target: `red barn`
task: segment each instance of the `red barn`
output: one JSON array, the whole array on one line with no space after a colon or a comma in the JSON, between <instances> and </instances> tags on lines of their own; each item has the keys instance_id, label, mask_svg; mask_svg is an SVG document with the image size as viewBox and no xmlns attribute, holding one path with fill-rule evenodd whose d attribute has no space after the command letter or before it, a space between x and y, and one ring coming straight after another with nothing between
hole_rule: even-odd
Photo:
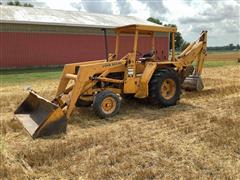
<instances>
[{"instance_id":1,"label":"red barn","mask_svg":"<svg viewBox=\"0 0 240 180\"><path fill-rule=\"evenodd\" d=\"M101 59L105 59L105 53L104 38L102 28L107 28L109 52L114 52L115 44L115 34L114 27L135 24L157 25L150 22L136 18L137 17L98 14L74 11L67 11L35 8L23 7L0 6L0 26L0 47L1 51L0 60L0 68L23 67L35 66L62 65L68 63ZM160 58L168 59L168 41L169 33L156 33L156 48ZM120 38L120 55L124 55L128 52L132 52L133 37L127 35ZM141 37L139 44L138 51L144 53L149 51L150 43L151 43L150 38Z\"/></svg>"}]
</instances>

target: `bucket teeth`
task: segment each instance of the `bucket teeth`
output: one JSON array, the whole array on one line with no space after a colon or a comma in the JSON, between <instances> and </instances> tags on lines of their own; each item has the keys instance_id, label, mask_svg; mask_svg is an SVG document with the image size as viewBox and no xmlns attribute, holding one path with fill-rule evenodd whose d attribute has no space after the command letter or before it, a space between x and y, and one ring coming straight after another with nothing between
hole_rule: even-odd
<instances>
[{"instance_id":1,"label":"bucket teeth","mask_svg":"<svg viewBox=\"0 0 240 180\"><path fill-rule=\"evenodd\" d=\"M36 94L35 92L31 91L30 92L28 96L17 109L14 114L15 114L15 116L20 122L30 135L34 138L56 134L66 132L67 122L66 116L60 107L53 103Z\"/></svg>"},{"instance_id":2,"label":"bucket teeth","mask_svg":"<svg viewBox=\"0 0 240 180\"><path fill-rule=\"evenodd\" d=\"M189 91L201 91L204 87L203 82L200 76L198 75L191 75L185 79L182 85L182 88Z\"/></svg>"}]
</instances>

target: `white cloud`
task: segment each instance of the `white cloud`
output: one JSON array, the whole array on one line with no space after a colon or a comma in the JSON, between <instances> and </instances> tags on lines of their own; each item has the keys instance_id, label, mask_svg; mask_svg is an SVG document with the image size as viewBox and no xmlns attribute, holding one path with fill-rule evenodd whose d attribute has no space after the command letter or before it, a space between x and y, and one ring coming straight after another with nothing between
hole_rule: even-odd
<instances>
[{"instance_id":1,"label":"white cloud","mask_svg":"<svg viewBox=\"0 0 240 180\"><path fill-rule=\"evenodd\" d=\"M132 12L127 15L134 16L135 16L142 19L146 19L150 17L150 10L146 5L139 1L135 0L130 0L132 1L129 1L133 9L133 12Z\"/></svg>"},{"instance_id":2,"label":"white cloud","mask_svg":"<svg viewBox=\"0 0 240 180\"><path fill-rule=\"evenodd\" d=\"M198 35L203 30L208 30L208 44L211 46L225 45L226 44L233 43L235 44L240 43L240 34L239 15L240 7L235 0L218 0L213 1L209 0L164 0L163 3L168 8L168 12L165 16L168 22L175 24L177 24L179 30L183 36L186 41L193 41Z\"/></svg>"},{"instance_id":3,"label":"white cloud","mask_svg":"<svg viewBox=\"0 0 240 180\"><path fill-rule=\"evenodd\" d=\"M163 3L168 10L168 13L166 14L167 20L172 21L178 21L176 20L180 17L187 17L192 16L197 12L191 8L190 7L186 2L187 1L181 0L164 0Z\"/></svg>"},{"instance_id":4,"label":"white cloud","mask_svg":"<svg viewBox=\"0 0 240 180\"><path fill-rule=\"evenodd\" d=\"M70 4L79 2L79 0L57 0L59 1L55 0L37 0L37 1L45 3L46 5L52 9L68 10L72 11L76 11L77 9L75 8Z\"/></svg>"}]
</instances>

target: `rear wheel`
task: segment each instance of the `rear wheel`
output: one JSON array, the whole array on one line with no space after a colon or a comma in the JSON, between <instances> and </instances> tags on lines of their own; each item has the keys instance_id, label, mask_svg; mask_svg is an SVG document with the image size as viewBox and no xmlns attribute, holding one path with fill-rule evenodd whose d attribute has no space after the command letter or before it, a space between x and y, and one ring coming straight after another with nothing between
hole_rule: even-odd
<instances>
[{"instance_id":1,"label":"rear wheel","mask_svg":"<svg viewBox=\"0 0 240 180\"><path fill-rule=\"evenodd\" d=\"M111 117L115 115L119 112L121 103L119 96L112 92L107 90L104 90L96 95L93 102L93 109L97 116L98 116L101 118L106 118Z\"/></svg>"},{"instance_id":2,"label":"rear wheel","mask_svg":"<svg viewBox=\"0 0 240 180\"><path fill-rule=\"evenodd\" d=\"M181 91L179 79L178 74L172 69L158 69L153 75L149 83L149 97L150 103L154 105L158 105L158 104L165 107L175 105L176 103L180 98Z\"/></svg>"}]
</instances>

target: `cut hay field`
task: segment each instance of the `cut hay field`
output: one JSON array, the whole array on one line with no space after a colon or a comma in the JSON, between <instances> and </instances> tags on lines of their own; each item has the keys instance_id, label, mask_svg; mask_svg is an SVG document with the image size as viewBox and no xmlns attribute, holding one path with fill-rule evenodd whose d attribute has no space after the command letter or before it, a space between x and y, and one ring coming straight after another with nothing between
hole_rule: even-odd
<instances>
[{"instance_id":1,"label":"cut hay field","mask_svg":"<svg viewBox=\"0 0 240 180\"><path fill-rule=\"evenodd\" d=\"M224 52L210 51L207 53L206 60L207 61L237 61L238 57L240 60L240 51L232 51Z\"/></svg>"},{"instance_id":2,"label":"cut hay field","mask_svg":"<svg viewBox=\"0 0 240 180\"><path fill-rule=\"evenodd\" d=\"M1 111L0 142L0 179L160 179L164 178L171 179L240 179L240 64L231 64L227 66L217 66L205 68L203 74L205 89L201 92L183 92L180 102L175 106L167 108L161 108L149 106L140 102L132 101L123 101L120 113L116 116L107 120L99 120L93 113L90 108L77 108L68 124L67 134L44 139L32 140L18 122L13 119L13 113L17 106L26 96L25 87L29 85L43 96L50 99L54 96L58 82L58 78L44 79L37 78L30 81L19 80L16 84L12 83L8 84L3 78L0 90L0 107Z\"/></svg>"}]
</instances>

